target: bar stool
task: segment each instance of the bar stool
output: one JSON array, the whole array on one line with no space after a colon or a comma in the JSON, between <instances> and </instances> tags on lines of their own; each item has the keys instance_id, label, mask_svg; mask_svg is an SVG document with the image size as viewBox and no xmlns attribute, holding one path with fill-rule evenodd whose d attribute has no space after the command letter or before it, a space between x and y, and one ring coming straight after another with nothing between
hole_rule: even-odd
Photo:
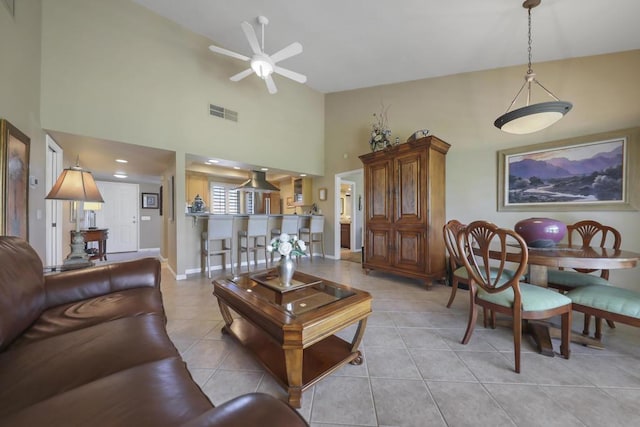
<instances>
[{"instance_id":1,"label":"bar stool","mask_svg":"<svg viewBox=\"0 0 640 427\"><path fill-rule=\"evenodd\" d=\"M280 236L280 234L285 233L291 236L298 234L299 230L299 217L296 215L283 215L281 221L280 228L272 230L271 239ZM275 262L274 261L274 252L271 252L271 263Z\"/></svg>"},{"instance_id":2,"label":"bar stool","mask_svg":"<svg viewBox=\"0 0 640 427\"><path fill-rule=\"evenodd\" d=\"M323 236L324 224L324 216L318 215L312 215L310 221L309 227L301 228L299 232L299 238L304 241L308 248L311 262L313 258L313 244L320 244L323 258L325 257L324 240Z\"/></svg>"},{"instance_id":3,"label":"bar stool","mask_svg":"<svg viewBox=\"0 0 640 427\"><path fill-rule=\"evenodd\" d=\"M207 225L207 231L202 232L201 251L201 263L203 271L205 267L205 257L206 259L206 268L208 272L208 277L211 278L211 256L222 255L222 266L226 271L227 265L227 257L232 258L233 234L233 217L217 217L210 214ZM229 264L231 268L231 272L233 275L233 260L229 259ZM214 249L214 243L220 240L219 249Z\"/></svg>"},{"instance_id":4,"label":"bar stool","mask_svg":"<svg viewBox=\"0 0 640 427\"><path fill-rule=\"evenodd\" d=\"M249 253L253 253L255 266L257 266L257 254L260 250L264 251L265 264L267 259L268 229L268 215L250 215L247 223L246 230L241 230L238 232L237 265L237 271L241 272L242 253L246 253L248 271L251 271Z\"/></svg>"}]
</instances>

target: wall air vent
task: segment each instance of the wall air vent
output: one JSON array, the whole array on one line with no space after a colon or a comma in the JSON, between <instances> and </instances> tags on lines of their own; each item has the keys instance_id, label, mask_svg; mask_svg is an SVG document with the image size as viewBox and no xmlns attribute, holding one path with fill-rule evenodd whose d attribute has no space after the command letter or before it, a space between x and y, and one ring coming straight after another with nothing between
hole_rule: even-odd
<instances>
[{"instance_id":1,"label":"wall air vent","mask_svg":"<svg viewBox=\"0 0 640 427\"><path fill-rule=\"evenodd\" d=\"M209 111L211 116L213 116L229 120L236 122L238 121L238 112L230 110L220 106L210 104L210 109Z\"/></svg>"}]
</instances>

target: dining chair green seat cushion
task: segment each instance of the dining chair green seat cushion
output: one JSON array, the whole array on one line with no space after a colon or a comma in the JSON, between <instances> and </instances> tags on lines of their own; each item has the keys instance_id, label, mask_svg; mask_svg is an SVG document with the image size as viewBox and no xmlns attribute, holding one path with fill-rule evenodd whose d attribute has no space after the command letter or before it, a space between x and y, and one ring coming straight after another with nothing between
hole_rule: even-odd
<instances>
[{"instance_id":1,"label":"dining chair green seat cushion","mask_svg":"<svg viewBox=\"0 0 640 427\"><path fill-rule=\"evenodd\" d=\"M640 319L640 293L632 290L611 286L596 285L583 287L572 290L565 294L573 303L630 317Z\"/></svg>"},{"instance_id":2,"label":"dining chair green seat cushion","mask_svg":"<svg viewBox=\"0 0 640 427\"><path fill-rule=\"evenodd\" d=\"M591 274L565 270L548 270L548 283L573 288L595 285L610 285L610 283L604 278Z\"/></svg>"},{"instance_id":3,"label":"dining chair green seat cushion","mask_svg":"<svg viewBox=\"0 0 640 427\"><path fill-rule=\"evenodd\" d=\"M521 295L522 305L523 311L542 311L557 308L571 303L571 299L560 293L543 287L522 282L519 284ZM478 287L478 298L484 301L499 305L505 307L513 307L514 293L512 288L496 293L490 293Z\"/></svg>"},{"instance_id":4,"label":"dining chair green seat cushion","mask_svg":"<svg viewBox=\"0 0 640 427\"><path fill-rule=\"evenodd\" d=\"M463 266L458 268L454 271L454 275L461 279L467 280L468 282L469 276L466 267ZM502 277L506 280L512 279L515 273L511 270L505 269ZM490 267L490 273L492 278L496 277L498 269L494 267Z\"/></svg>"}]
</instances>

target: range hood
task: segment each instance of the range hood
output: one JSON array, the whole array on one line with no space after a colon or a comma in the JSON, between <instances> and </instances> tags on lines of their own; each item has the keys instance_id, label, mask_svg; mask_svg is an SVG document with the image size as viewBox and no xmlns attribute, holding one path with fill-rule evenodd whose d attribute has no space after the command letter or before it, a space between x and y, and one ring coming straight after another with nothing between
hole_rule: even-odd
<instances>
[{"instance_id":1,"label":"range hood","mask_svg":"<svg viewBox=\"0 0 640 427\"><path fill-rule=\"evenodd\" d=\"M237 190L248 192L268 193L276 191L281 191L277 187L266 181L266 176L265 172L252 170L251 173L250 178L239 186L234 189Z\"/></svg>"}]
</instances>

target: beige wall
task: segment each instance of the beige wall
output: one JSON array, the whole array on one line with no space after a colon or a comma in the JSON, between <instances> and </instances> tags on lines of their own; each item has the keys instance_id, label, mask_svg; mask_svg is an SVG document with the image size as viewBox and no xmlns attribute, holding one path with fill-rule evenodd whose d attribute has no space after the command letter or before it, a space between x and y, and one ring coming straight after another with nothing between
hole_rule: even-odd
<instances>
[{"instance_id":1,"label":"beige wall","mask_svg":"<svg viewBox=\"0 0 640 427\"><path fill-rule=\"evenodd\" d=\"M176 151L176 201L184 201L184 157L188 153L319 175L324 173L324 95L284 78L275 77L280 92L275 96L269 95L263 82L252 76L238 83L231 82L228 77L247 67L245 63L214 54L208 50L209 40L193 33L127 0L59 0L44 3L42 13L42 87L41 98L42 128ZM176 204L176 221L164 229L177 234L167 242L181 248L191 244L184 237L184 203ZM238 123L209 116L208 107L211 102L239 112ZM183 258L185 251L167 249L170 263L178 275L183 275L187 262ZM299 156L301 145L307 155Z\"/></svg>"},{"instance_id":2,"label":"beige wall","mask_svg":"<svg viewBox=\"0 0 640 427\"><path fill-rule=\"evenodd\" d=\"M209 40L186 30L174 23L127 0L58 0L43 4L42 107L43 127L71 133L166 149L180 149L180 154L191 153L313 174L323 174L324 110L324 95L277 75L278 95L269 95L263 82L253 76L234 84L228 77L247 67L247 63L214 54L208 50ZM209 116L208 106L211 102L239 112L239 123ZM300 157L299 151L302 144L307 155Z\"/></svg>"},{"instance_id":3,"label":"beige wall","mask_svg":"<svg viewBox=\"0 0 640 427\"><path fill-rule=\"evenodd\" d=\"M0 4L0 117L8 120L30 138L30 174L38 179L39 183L35 188L29 188L29 241L44 261L46 240L45 231L45 207L44 168L46 148L44 136L40 124L40 106L39 102L40 90L41 16L41 0L24 0L17 3L15 8L16 14L12 17L5 6Z\"/></svg>"},{"instance_id":4,"label":"beige wall","mask_svg":"<svg viewBox=\"0 0 640 427\"><path fill-rule=\"evenodd\" d=\"M316 180L313 186L334 188L333 177L337 173L363 167L357 156L370 151L368 143L372 114L380 111L381 102L388 107L389 124L392 131L392 141L397 135L403 142L415 130L425 128L452 145L447 157L447 218L456 218L464 222L482 218L510 228L520 219L533 216L549 216L568 222L591 218L614 226L622 232L624 248L640 252L640 215L639 211L579 212L497 212L497 150L638 126L640 122L640 85L636 82L640 66L640 50L622 53L537 64L533 66L541 82L561 98L573 102L574 108L563 120L541 132L520 136L503 133L493 126L494 119L504 112L520 87L526 67L522 66L456 75L331 94L326 97L325 119L326 133L325 145L326 165L324 178ZM640 283L640 268L614 272L611 278L617 285L632 287ZM324 211L335 208L331 200L321 206ZM635 191L640 191L640 183L635 182Z\"/></svg>"}]
</instances>

